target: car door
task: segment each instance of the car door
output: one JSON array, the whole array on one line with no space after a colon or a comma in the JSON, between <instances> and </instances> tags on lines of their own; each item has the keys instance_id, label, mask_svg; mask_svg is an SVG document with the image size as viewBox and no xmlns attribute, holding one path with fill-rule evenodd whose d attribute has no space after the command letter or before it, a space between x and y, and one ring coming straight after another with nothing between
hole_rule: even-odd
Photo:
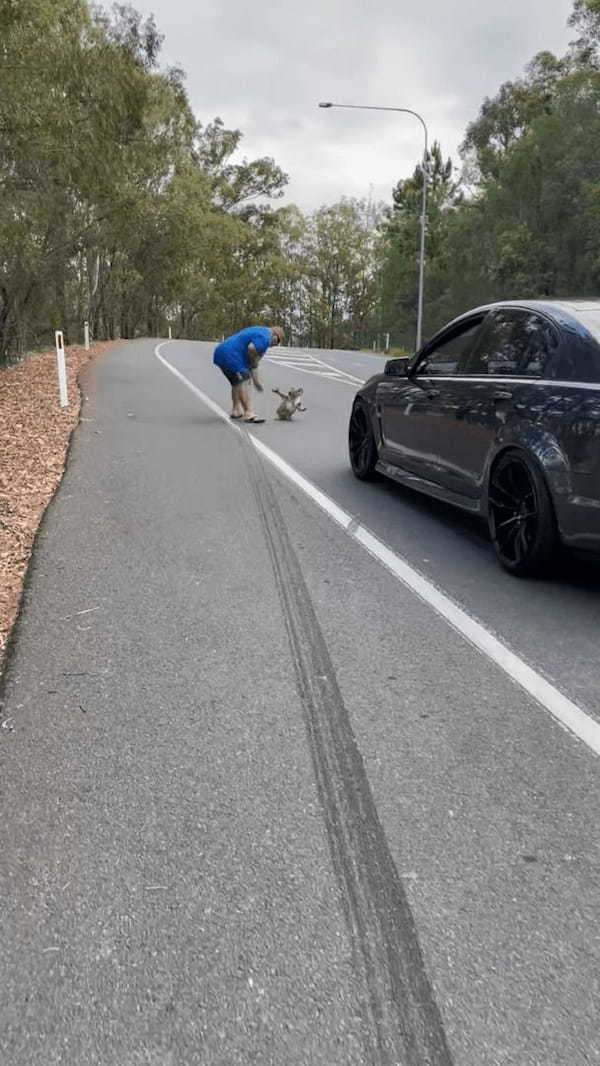
<instances>
[{"instance_id":1,"label":"car door","mask_svg":"<svg viewBox=\"0 0 600 1066\"><path fill-rule=\"evenodd\" d=\"M558 343L558 332L545 317L527 309L503 307L491 311L462 368L460 402L455 405L446 441L444 478L446 486L464 497L475 500L480 497L489 457L499 437L509 438L528 421L535 420L540 400L538 381L553 349Z\"/></svg>"},{"instance_id":2,"label":"car door","mask_svg":"<svg viewBox=\"0 0 600 1066\"><path fill-rule=\"evenodd\" d=\"M376 399L382 446L381 455L384 460L424 479L438 483L444 483L449 426L453 422L455 407L462 402L460 371L468 356L485 318L484 311L450 327L437 336L420 354L412 365L406 378L392 378L382 381L377 388Z\"/></svg>"}]
</instances>

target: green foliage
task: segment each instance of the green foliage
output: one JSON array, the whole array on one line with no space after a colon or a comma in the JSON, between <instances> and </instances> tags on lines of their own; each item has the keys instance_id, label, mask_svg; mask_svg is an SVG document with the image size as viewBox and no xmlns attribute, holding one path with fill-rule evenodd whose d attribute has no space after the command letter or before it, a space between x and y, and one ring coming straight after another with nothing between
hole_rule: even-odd
<instances>
[{"instance_id":1,"label":"green foliage","mask_svg":"<svg viewBox=\"0 0 600 1066\"><path fill-rule=\"evenodd\" d=\"M596 148L600 141L600 0L576 0L570 22L579 35L562 58L543 51L533 58L521 79L503 84L494 98L484 100L478 117L468 127L462 149L464 168L459 182L441 166L441 155L430 163L432 193L428 221L426 265L425 336L455 315L477 304L500 299L597 294L600 283L600 159ZM394 193L394 206L384 226L385 247L379 289L383 320L395 340L405 343L413 336L416 311L419 190L423 186L419 167L412 178L399 183Z\"/></svg>"},{"instance_id":2,"label":"green foliage","mask_svg":"<svg viewBox=\"0 0 600 1066\"><path fill-rule=\"evenodd\" d=\"M0 140L0 361L14 358L26 347L49 341L53 328L63 328L68 340L79 338L86 318L95 337L165 333L168 321L191 336L216 334L257 318L270 291L286 227L286 213L271 211L266 201L281 196L288 178L271 159L230 161L241 140L241 131L227 130L219 118L202 129L190 111L182 71L159 69L161 39L153 19L144 19L129 5L115 4L110 12L78 0L5 0L0 7Z\"/></svg>"},{"instance_id":3,"label":"green foliage","mask_svg":"<svg viewBox=\"0 0 600 1066\"><path fill-rule=\"evenodd\" d=\"M600 163L595 146L600 135L600 71L578 68L564 73L554 85L552 104L530 117L519 136L498 156L494 174L484 177L473 201L461 209L467 220L454 220L449 250L452 260L459 256L464 266L459 280L448 276L448 287L455 310L462 310L468 291L477 291L481 299L591 294L598 288L598 184L600 180ZM468 219L476 219L475 226L468 226Z\"/></svg>"},{"instance_id":4,"label":"green foliage","mask_svg":"<svg viewBox=\"0 0 600 1066\"><path fill-rule=\"evenodd\" d=\"M253 322L281 322L293 343L368 348L388 332L395 348L412 351L416 327L423 166L396 184L389 209L347 198L305 216L295 206L279 206L288 178L272 158L240 159L242 133L216 118L202 127L191 111L182 70L160 67L161 37L155 24L127 4L114 4L109 12L84 0L1 0L0 11L0 362L14 358L27 347L48 343L54 328L63 328L68 340L80 339L85 318L95 338L165 334L169 325L187 337L216 337ZM436 142L429 153L424 330L426 337L450 317L478 303L501 298L597 293L600 277L600 0L575 0L570 22L576 37L562 58L544 50L532 59L521 78L503 84L467 128L462 149L463 170L459 175Z\"/></svg>"},{"instance_id":5,"label":"green foliage","mask_svg":"<svg viewBox=\"0 0 600 1066\"><path fill-rule=\"evenodd\" d=\"M377 265L378 247L377 226L378 210L364 200L342 199L339 203L319 209L308 218L302 251L302 267L298 302L301 315L299 329L303 342L315 346L336 348L359 347L370 339L374 326L377 296Z\"/></svg>"},{"instance_id":6,"label":"green foliage","mask_svg":"<svg viewBox=\"0 0 600 1066\"><path fill-rule=\"evenodd\" d=\"M572 43L572 59L580 67L600 66L600 0L574 0L574 6L572 14L569 20L569 25L579 32L579 37Z\"/></svg>"},{"instance_id":7,"label":"green foliage","mask_svg":"<svg viewBox=\"0 0 600 1066\"><path fill-rule=\"evenodd\" d=\"M382 225L382 249L379 280L380 327L404 348L414 348L418 297L418 264L423 183L423 167L418 165L412 177L399 181L393 192L393 206L387 213ZM443 159L440 147L436 142L428 155L428 194L426 252L427 296L425 311L425 329L431 329L445 313L444 295L447 270L449 212L460 200L451 161Z\"/></svg>"}]
</instances>

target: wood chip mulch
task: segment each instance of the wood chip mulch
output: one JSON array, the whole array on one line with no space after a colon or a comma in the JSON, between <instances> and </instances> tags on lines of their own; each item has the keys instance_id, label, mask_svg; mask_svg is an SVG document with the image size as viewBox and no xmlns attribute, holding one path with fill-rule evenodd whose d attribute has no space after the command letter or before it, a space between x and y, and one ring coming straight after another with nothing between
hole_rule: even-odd
<instances>
[{"instance_id":1,"label":"wood chip mulch","mask_svg":"<svg viewBox=\"0 0 600 1066\"><path fill-rule=\"evenodd\" d=\"M17 615L24 580L36 532L43 514L61 479L70 436L79 419L81 397L77 383L77 374L87 362L113 346L115 341L94 344L89 351L76 347L66 349L69 407L59 407L56 360L55 351L33 354L17 365L0 369L0 670L10 631Z\"/></svg>"}]
</instances>

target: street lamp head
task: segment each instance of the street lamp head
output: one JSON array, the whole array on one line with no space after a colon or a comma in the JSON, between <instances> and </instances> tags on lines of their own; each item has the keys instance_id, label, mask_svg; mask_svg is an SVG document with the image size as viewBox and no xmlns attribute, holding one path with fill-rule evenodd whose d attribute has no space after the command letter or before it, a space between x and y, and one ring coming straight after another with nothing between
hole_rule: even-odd
<instances>
[{"instance_id":1,"label":"street lamp head","mask_svg":"<svg viewBox=\"0 0 600 1066\"><path fill-rule=\"evenodd\" d=\"M422 199L420 227L421 232L420 239L419 277L417 323L417 350L421 349L422 333L424 278L425 250L427 188L431 178L428 160L428 129L425 121L419 113L411 109L402 107L383 107L368 105L361 105L327 102L319 102L318 108L328 109L333 107L404 113L412 115L420 122L423 128L424 138Z\"/></svg>"}]
</instances>

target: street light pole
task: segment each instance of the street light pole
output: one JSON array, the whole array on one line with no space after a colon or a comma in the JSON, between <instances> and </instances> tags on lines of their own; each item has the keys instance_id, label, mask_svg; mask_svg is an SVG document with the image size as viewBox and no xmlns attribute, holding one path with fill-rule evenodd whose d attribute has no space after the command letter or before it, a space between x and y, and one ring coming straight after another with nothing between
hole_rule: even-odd
<instances>
[{"instance_id":1,"label":"street light pole","mask_svg":"<svg viewBox=\"0 0 600 1066\"><path fill-rule=\"evenodd\" d=\"M317 105L321 108L341 108L367 110L387 111L410 114L417 118L423 128L424 136L423 176L422 203L420 225L419 285L418 290L417 330L416 345L417 352L420 348L422 341L423 308L424 294L425 239L427 220L428 168L428 130L425 122L421 115L412 109L395 107L383 107L367 105L361 105L341 104L329 102L322 102Z\"/></svg>"}]
</instances>

